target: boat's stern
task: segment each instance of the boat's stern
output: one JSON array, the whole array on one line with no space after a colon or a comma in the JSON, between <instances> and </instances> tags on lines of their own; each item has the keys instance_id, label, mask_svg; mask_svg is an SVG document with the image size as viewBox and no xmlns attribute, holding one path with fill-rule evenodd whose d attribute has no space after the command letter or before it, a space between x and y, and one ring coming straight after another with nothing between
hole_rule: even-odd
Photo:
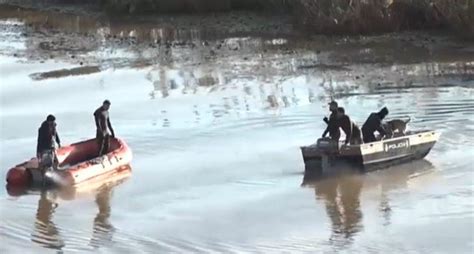
<instances>
[{"instance_id":1,"label":"boat's stern","mask_svg":"<svg viewBox=\"0 0 474 254\"><path fill-rule=\"evenodd\" d=\"M316 144L315 144L308 146L304 146L300 147L301 152L302 154L303 160L305 163L309 161L314 160L320 159L321 155L320 151L317 148Z\"/></svg>"},{"instance_id":2,"label":"boat's stern","mask_svg":"<svg viewBox=\"0 0 474 254\"><path fill-rule=\"evenodd\" d=\"M323 156L328 155L338 154L339 152L339 143L328 138L321 138L316 141L318 142L311 145L307 146L300 147L302 154L304 162L312 161L317 160L315 161L320 161Z\"/></svg>"}]
</instances>

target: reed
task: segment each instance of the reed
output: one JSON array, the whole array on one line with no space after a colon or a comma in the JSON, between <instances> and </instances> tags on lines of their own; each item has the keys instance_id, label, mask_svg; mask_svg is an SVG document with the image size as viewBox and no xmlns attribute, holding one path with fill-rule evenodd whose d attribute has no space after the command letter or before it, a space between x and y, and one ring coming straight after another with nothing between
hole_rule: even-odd
<instances>
[{"instance_id":1,"label":"reed","mask_svg":"<svg viewBox=\"0 0 474 254\"><path fill-rule=\"evenodd\" d=\"M448 27L460 31L473 31L474 23L474 0L300 0L295 2L296 8L295 17L299 18L298 22L302 25L313 30L318 33L332 33L336 32L347 33L368 33L394 31L417 29L428 29L444 27Z\"/></svg>"},{"instance_id":2,"label":"reed","mask_svg":"<svg viewBox=\"0 0 474 254\"><path fill-rule=\"evenodd\" d=\"M288 13L292 1L288 0L100 0L101 5L107 10L112 11L135 13L144 13L148 12L159 13L185 13L208 12L218 12L236 10L241 10L262 11L266 10L277 11Z\"/></svg>"},{"instance_id":3,"label":"reed","mask_svg":"<svg viewBox=\"0 0 474 254\"><path fill-rule=\"evenodd\" d=\"M138 13L194 13L217 12L240 10L261 11L291 15L299 26L315 33L332 34L336 33L351 34L365 34L396 31L418 29L428 29L444 27L459 31L466 35L474 36L474 0L100 0L105 9L116 12Z\"/></svg>"}]
</instances>

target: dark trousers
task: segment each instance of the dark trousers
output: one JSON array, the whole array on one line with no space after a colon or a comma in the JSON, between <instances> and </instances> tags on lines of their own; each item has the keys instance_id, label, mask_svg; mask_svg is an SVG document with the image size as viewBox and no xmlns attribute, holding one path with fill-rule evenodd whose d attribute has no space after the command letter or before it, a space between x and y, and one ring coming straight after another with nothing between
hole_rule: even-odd
<instances>
[{"instance_id":1,"label":"dark trousers","mask_svg":"<svg viewBox=\"0 0 474 254\"><path fill-rule=\"evenodd\" d=\"M362 143L361 133L360 129L356 128L354 128L353 131L352 136L350 142L351 145L358 145Z\"/></svg>"},{"instance_id":2,"label":"dark trousers","mask_svg":"<svg viewBox=\"0 0 474 254\"><path fill-rule=\"evenodd\" d=\"M329 133L331 139L338 142L340 138L341 134L340 131L334 131Z\"/></svg>"},{"instance_id":3,"label":"dark trousers","mask_svg":"<svg viewBox=\"0 0 474 254\"><path fill-rule=\"evenodd\" d=\"M101 131L97 130L96 133L96 139L98 144L99 150L99 156L101 156L107 153L109 149L110 135L106 134L107 135L103 135L103 134Z\"/></svg>"}]
</instances>

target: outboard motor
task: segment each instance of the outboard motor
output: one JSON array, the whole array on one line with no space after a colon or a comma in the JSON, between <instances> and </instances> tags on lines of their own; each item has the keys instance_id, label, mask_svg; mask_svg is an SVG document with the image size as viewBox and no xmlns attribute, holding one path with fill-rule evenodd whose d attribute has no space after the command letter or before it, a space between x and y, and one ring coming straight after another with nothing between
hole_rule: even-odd
<instances>
[{"instance_id":1,"label":"outboard motor","mask_svg":"<svg viewBox=\"0 0 474 254\"><path fill-rule=\"evenodd\" d=\"M328 154L337 154L339 151L339 142L331 139L329 138L321 138L317 140L317 148L321 151Z\"/></svg>"},{"instance_id":2,"label":"outboard motor","mask_svg":"<svg viewBox=\"0 0 474 254\"><path fill-rule=\"evenodd\" d=\"M54 151L48 151L50 152L43 153L39 162L38 169L40 170L30 170L32 177L33 182L32 180L33 185L35 185L39 187L47 187L52 186L56 183L54 181L55 175L55 170L54 166L55 156Z\"/></svg>"},{"instance_id":3,"label":"outboard motor","mask_svg":"<svg viewBox=\"0 0 474 254\"><path fill-rule=\"evenodd\" d=\"M317 140L317 148L322 152L321 161L321 173L327 173L326 171L330 169L335 161L334 158L335 155L339 154L339 142L331 139L329 138L321 138Z\"/></svg>"}]
</instances>

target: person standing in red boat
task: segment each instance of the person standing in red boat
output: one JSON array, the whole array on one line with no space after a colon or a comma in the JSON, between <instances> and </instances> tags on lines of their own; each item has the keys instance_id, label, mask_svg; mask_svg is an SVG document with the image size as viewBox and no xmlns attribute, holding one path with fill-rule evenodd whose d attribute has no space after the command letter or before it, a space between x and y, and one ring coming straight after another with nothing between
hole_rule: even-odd
<instances>
[{"instance_id":1,"label":"person standing in red boat","mask_svg":"<svg viewBox=\"0 0 474 254\"><path fill-rule=\"evenodd\" d=\"M99 157L107 153L109 148L109 142L110 137L115 138L115 134L110 121L109 114L109 109L111 104L109 100L105 100L102 105L102 106L95 110L94 115L96 127L96 137L99 147Z\"/></svg>"},{"instance_id":2,"label":"person standing in red boat","mask_svg":"<svg viewBox=\"0 0 474 254\"><path fill-rule=\"evenodd\" d=\"M57 170L58 162L55 151L55 141L60 148L60 140L56 128L55 116L49 114L44 122L43 122L38 130L37 147L36 153L40 164L43 167L48 167L52 166Z\"/></svg>"}]
</instances>

